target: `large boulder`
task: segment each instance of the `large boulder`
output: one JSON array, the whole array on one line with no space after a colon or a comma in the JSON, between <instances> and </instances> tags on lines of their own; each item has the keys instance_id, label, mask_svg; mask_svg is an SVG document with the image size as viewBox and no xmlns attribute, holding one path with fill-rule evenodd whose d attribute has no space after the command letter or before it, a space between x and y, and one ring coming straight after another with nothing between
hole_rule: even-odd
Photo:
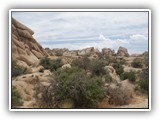
<instances>
[{"instance_id":1,"label":"large boulder","mask_svg":"<svg viewBox=\"0 0 160 120\"><path fill-rule=\"evenodd\" d=\"M129 56L128 51L127 49L123 47L119 47L119 48L117 52L118 57L119 56L128 57Z\"/></svg>"},{"instance_id":2,"label":"large boulder","mask_svg":"<svg viewBox=\"0 0 160 120\"><path fill-rule=\"evenodd\" d=\"M114 55L115 54L114 50L112 50L109 48L104 48L102 49L102 53L105 57L109 57Z\"/></svg>"},{"instance_id":3,"label":"large boulder","mask_svg":"<svg viewBox=\"0 0 160 120\"><path fill-rule=\"evenodd\" d=\"M63 69L67 68L71 68L71 65L70 64L66 64L61 67Z\"/></svg>"},{"instance_id":4,"label":"large boulder","mask_svg":"<svg viewBox=\"0 0 160 120\"><path fill-rule=\"evenodd\" d=\"M90 47L88 48L83 49L79 51L78 50L78 55L81 56L89 55L94 52L94 47Z\"/></svg>"},{"instance_id":5,"label":"large boulder","mask_svg":"<svg viewBox=\"0 0 160 120\"><path fill-rule=\"evenodd\" d=\"M105 66L104 69L108 74L109 72L110 77L111 76L113 84L114 83L119 83L120 81L120 79L116 72L116 70L111 66Z\"/></svg>"},{"instance_id":6,"label":"large boulder","mask_svg":"<svg viewBox=\"0 0 160 120\"><path fill-rule=\"evenodd\" d=\"M28 65L30 66L31 65L35 65L39 63L39 58L46 57L48 56L48 54L38 42L34 39L32 35L35 33L29 28L17 21L16 19L12 18L12 58L15 60L23 61L24 62Z\"/></svg>"}]
</instances>

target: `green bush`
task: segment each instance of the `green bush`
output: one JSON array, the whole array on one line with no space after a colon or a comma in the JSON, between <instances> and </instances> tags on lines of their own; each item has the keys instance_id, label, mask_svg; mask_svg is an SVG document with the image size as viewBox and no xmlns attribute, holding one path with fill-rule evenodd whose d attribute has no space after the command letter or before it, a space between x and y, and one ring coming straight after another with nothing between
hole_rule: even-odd
<instances>
[{"instance_id":1,"label":"green bush","mask_svg":"<svg viewBox=\"0 0 160 120\"><path fill-rule=\"evenodd\" d=\"M112 65L114 69L115 69L117 74L120 75L124 72L122 65L119 63L115 63Z\"/></svg>"},{"instance_id":2,"label":"green bush","mask_svg":"<svg viewBox=\"0 0 160 120\"><path fill-rule=\"evenodd\" d=\"M52 60L48 58L44 58L40 60L40 65L41 65L46 69L50 69L50 68L52 64Z\"/></svg>"},{"instance_id":3,"label":"green bush","mask_svg":"<svg viewBox=\"0 0 160 120\"><path fill-rule=\"evenodd\" d=\"M13 60L12 60L11 64L12 66L11 71L12 69L11 74L11 76L14 77L24 74L28 73L27 72L27 68L24 68L24 67L17 64L17 61Z\"/></svg>"},{"instance_id":4,"label":"green bush","mask_svg":"<svg viewBox=\"0 0 160 120\"><path fill-rule=\"evenodd\" d=\"M138 85L139 85L141 90L144 91L148 91L149 89L149 81L143 79L138 81Z\"/></svg>"},{"instance_id":5,"label":"green bush","mask_svg":"<svg viewBox=\"0 0 160 120\"><path fill-rule=\"evenodd\" d=\"M54 60L52 64L50 69L51 71L55 71L63 65L61 59L58 59Z\"/></svg>"},{"instance_id":6,"label":"green bush","mask_svg":"<svg viewBox=\"0 0 160 120\"><path fill-rule=\"evenodd\" d=\"M52 60L48 58L43 58L45 59L41 59L40 64L41 65L46 69L48 69L52 71L55 71L62 66L62 62L61 59Z\"/></svg>"},{"instance_id":7,"label":"green bush","mask_svg":"<svg viewBox=\"0 0 160 120\"><path fill-rule=\"evenodd\" d=\"M94 75L98 75L96 76L103 75L105 74L105 72L104 68L105 64L103 60L93 60L90 62L89 69L93 76Z\"/></svg>"},{"instance_id":8,"label":"green bush","mask_svg":"<svg viewBox=\"0 0 160 120\"><path fill-rule=\"evenodd\" d=\"M141 90L146 91L148 92L149 88L149 70L150 69L147 68L143 69L143 70L141 74L140 79L138 82L138 84Z\"/></svg>"},{"instance_id":9,"label":"green bush","mask_svg":"<svg viewBox=\"0 0 160 120\"><path fill-rule=\"evenodd\" d=\"M71 65L74 66L81 68L86 70L89 69L90 60L87 56L83 56L85 57L73 60Z\"/></svg>"},{"instance_id":10,"label":"green bush","mask_svg":"<svg viewBox=\"0 0 160 120\"><path fill-rule=\"evenodd\" d=\"M142 66L142 60L139 58L135 58L132 63L131 62L132 67L137 68L142 68L143 64Z\"/></svg>"},{"instance_id":11,"label":"green bush","mask_svg":"<svg viewBox=\"0 0 160 120\"><path fill-rule=\"evenodd\" d=\"M52 106L57 107L63 102L67 100L72 101L74 105L74 108L78 108L95 107L95 106L99 99L103 98L105 95L105 91L103 85L104 85L101 79L97 77L93 78L89 77L84 70L76 67L71 67L73 68L59 69L55 74L55 81L53 81L49 87L46 87L42 93L43 99L40 100L43 100L44 105L49 104L50 104L50 108Z\"/></svg>"},{"instance_id":12,"label":"green bush","mask_svg":"<svg viewBox=\"0 0 160 120\"><path fill-rule=\"evenodd\" d=\"M11 100L11 106L14 107L20 106L23 105L22 99L15 86L12 87Z\"/></svg>"},{"instance_id":13,"label":"green bush","mask_svg":"<svg viewBox=\"0 0 160 120\"><path fill-rule=\"evenodd\" d=\"M135 72L131 71L130 72L126 72L122 73L120 77L121 77L121 80L123 80L127 79L132 82L135 82L136 78L136 76Z\"/></svg>"}]
</instances>

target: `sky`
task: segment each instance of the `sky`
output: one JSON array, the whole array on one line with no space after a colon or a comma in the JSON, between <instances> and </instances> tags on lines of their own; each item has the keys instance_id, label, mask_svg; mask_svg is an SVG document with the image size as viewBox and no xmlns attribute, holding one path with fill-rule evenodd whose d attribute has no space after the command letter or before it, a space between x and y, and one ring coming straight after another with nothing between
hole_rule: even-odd
<instances>
[{"instance_id":1,"label":"sky","mask_svg":"<svg viewBox=\"0 0 160 120\"><path fill-rule=\"evenodd\" d=\"M74 50L81 49L89 47L93 47L97 48L101 51L102 48L109 48L114 49L116 52L120 46L127 48L130 54L137 53L143 53L144 51L148 51L148 12L38 12L16 12L12 12L12 16L20 22L28 27L34 31L34 35L33 36L44 48L48 47L52 49L53 48L67 48L70 50Z\"/></svg>"}]
</instances>

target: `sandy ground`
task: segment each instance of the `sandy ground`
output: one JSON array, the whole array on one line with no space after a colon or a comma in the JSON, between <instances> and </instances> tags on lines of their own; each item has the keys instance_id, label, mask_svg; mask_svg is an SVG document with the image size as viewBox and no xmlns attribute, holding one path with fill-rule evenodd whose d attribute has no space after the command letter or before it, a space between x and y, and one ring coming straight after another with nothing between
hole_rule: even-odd
<instances>
[{"instance_id":1,"label":"sandy ground","mask_svg":"<svg viewBox=\"0 0 160 120\"><path fill-rule=\"evenodd\" d=\"M121 106L117 106L114 108L148 108L148 99L145 99L143 102L139 103L126 105Z\"/></svg>"},{"instance_id":2,"label":"sandy ground","mask_svg":"<svg viewBox=\"0 0 160 120\"><path fill-rule=\"evenodd\" d=\"M148 100L147 96L136 96L134 95L133 99L132 99L130 104L128 105L116 106L113 108L148 108Z\"/></svg>"},{"instance_id":3,"label":"sandy ground","mask_svg":"<svg viewBox=\"0 0 160 120\"><path fill-rule=\"evenodd\" d=\"M139 108L148 108L148 100L147 96L140 96L134 95L130 103L131 104L118 106L106 104L107 102L107 100L104 100L100 103L99 103L97 107L100 108L136 108L134 109Z\"/></svg>"}]
</instances>

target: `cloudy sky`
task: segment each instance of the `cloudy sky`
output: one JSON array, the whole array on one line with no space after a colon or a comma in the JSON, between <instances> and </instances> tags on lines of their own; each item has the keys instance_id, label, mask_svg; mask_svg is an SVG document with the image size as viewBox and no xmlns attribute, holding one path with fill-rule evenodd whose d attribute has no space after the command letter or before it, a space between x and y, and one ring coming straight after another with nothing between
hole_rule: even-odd
<instances>
[{"instance_id":1,"label":"cloudy sky","mask_svg":"<svg viewBox=\"0 0 160 120\"><path fill-rule=\"evenodd\" d=\"M12 16L16 19L30 28L35 32L34 36L37 41L44 47L55 48L67 48L71 50L81 49L92 46L100 50L104 47L114 49L116 52L120 45L121 46L126 47L130 54L135 53L141 53L148 50L148 12L12 12Z\"/></svg>"}]
</instances>

